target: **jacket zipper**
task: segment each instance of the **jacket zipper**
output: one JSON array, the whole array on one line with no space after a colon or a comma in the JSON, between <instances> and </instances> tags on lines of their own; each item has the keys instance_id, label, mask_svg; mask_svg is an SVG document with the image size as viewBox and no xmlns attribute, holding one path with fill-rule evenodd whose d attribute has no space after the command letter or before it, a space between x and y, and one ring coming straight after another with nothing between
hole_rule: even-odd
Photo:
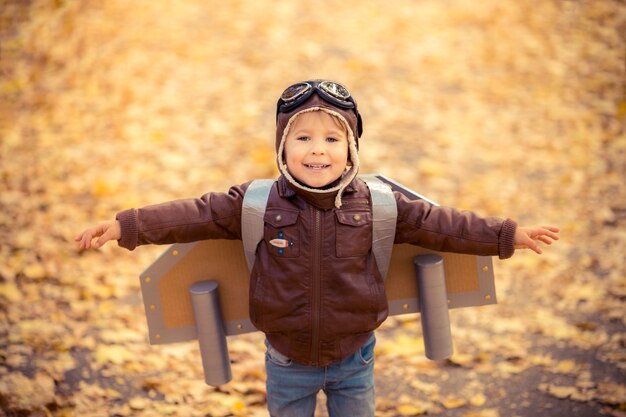
<instances>
[{"instance_id":1,"label":"jacket zipper","mask_svg":"<svg viewBox=\"0 0 626 417\"><path fill-rule=\"evenodd\" d=\"M320 318L321 310L320 306L321 302L321 219L320 210L313 208L314 214L314 237L313 258L312 291L313 295L312 302L312 334L311 365L316 367L319 362L319 348Z\"/></svg>"}]
</instances>

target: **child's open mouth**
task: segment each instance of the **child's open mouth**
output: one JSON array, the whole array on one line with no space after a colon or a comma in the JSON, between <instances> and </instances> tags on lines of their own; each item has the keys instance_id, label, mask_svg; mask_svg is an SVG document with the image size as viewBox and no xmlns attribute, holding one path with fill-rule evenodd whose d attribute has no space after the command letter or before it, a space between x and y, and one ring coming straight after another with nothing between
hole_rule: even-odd
<instances>
[{"instance_id":1,"label":"child's open mouth","mask_svg":"<svg viewBox=\"0 0 626 417\"><path fill-rule=\"evenodd\" d=\"M304 164L305 167L309 169L319 170L330 167L330 165L326 164Z\"/></svg>"}]
</instances>

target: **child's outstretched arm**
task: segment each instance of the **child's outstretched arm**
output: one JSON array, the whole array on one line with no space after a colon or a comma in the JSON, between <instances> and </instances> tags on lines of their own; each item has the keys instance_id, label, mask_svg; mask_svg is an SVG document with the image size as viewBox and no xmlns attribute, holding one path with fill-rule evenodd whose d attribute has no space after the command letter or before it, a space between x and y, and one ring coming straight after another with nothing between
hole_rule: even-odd
<instances>
[{"instance_id":1,"label":"child's outstretched arm","mask_svg":"<svg viewBox=\"0 0 626 417\"><path fill-rule=\"evenodd\" d=\"M539 254L541 254L542 250L539 246L536 241L540 241L550 246L554 240L559 240L558 234L559 230L557 227L551 226L544 226L536 228L522 227L517 227L514 239L514 244L516 249L530 249Z\"/></svg>"},{"instance_id":2,"label":"child's outstretched arm","mask_svg":"<svg viewBox=\"0 0 626 417\"><path fill-rule=\"evenodd\" d=\"M107 242L111 240L119 240L121 237L121 226L119 221L115 220L111 221L102 222L95 226L88 228L75 237L75 241L79 242L79 249L84 250L92 248L100 248ZM93 245L92 240L97 237L99 237Z\"/></svg>"}]
</instances>

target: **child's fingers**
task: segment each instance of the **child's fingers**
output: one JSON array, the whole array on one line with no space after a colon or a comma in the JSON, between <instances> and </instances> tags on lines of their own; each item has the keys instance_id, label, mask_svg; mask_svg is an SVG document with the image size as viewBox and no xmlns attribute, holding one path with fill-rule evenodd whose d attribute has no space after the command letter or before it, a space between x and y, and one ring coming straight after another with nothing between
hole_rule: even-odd
<instances>
[{"instance_id":1,"label":"child's fingers","mask_svg":"<svg viewBox=\"0 0 626 417\"><path fill-rule=\"evenodd\" d=\"M102 247L106 243L112 240L117 240L119 237L119 231L116 227L116 222L108 222L102 226L102 232L100 238L96 242L95 246L98 248Z\"/></svg>"},{"instance_id":2,"label":"child's fingers","mask_svg":"<svg viewBox=\"0 0 626 417\"><path fill-rule=\"evenodd\" d=\"M538 254L542 254L542 250L533 239L529 239L529 243L527 245L529 248Z\"/></svg>"},{"instance_id":3,"label":"child's fingers","mask_svg":"<svg viewBox=\"0 0 626 417\"><path fill-rule=\"evenodd\" d=\"M86 250L92 247L91 241L92 243L93 238L102 234L101 227L97 226L84 230L75 240L80 241L79 246L79 250Z\"/></svg>"},{"instance_id":4,"label":"child's fingers","mask_svg":"<svg viewBox=\"0 0 626 417\"><path fill-rule=\"evenodd\" d=\"M557 233L559 232L559 228L551 226L543 226L541 229L542 234L549 236L554 240L559 240L559 237Z\"/></svg>"},{"instance_id":5,"label":"child's fingers","mask_svg":"<svg viewBox=\"0 0 626 417\"><path fill-rule=\"evenodd\" d=\"M111 240L111 234L113 234L108 229L105 233L96 240L95 245L96 248L101 248L104 244L110 240Z\"/></svg>"},{"instance_id":6,"label":"child's fingers","mask_svg":"<svg viewBox=\"0 0 626 417\"><path fill-rule=\"evenodd\" d=\"M552 226L541 226L543 227L531 228L520 228L518 233L516 235L516 248L523 249L530 249L538 254L544 253L538 243L541 242L550 246L555 240L559 240L558 231L559 233L559 228Z\"/></svg>"},{"instance_id":7,"label":"child's fingers","mask_svg":"<svg viewBox=\"0 0 626 417\"><path fill-rule=\"evenodd\" d=\"M517 247L524 249L526 248L532 250L537 253L539 254L543 253L541 249L533 239L528 234L524 234L521 244Z\"/></svg>"},{"instance_id":8,"label":"child's fingers","mask_svg":"<svg viewBox=\"0 0 626 417\"><path fill-rule=\"evenodd\" d=\"M78 246L79 250L83 250L84 248L84 239L86 231L84 231L77 235L74 240L77 242L78 242Z\"/></svg>"},{"instance_id":9,"label":"child's fingers","mask_svg":"<svg viewBox=\"0 0 626 417\"><path fill-rule=\"evenodd\" d=\"M82 250L86 250L91 248L92 235L91 234L86 232L86 233L83 234L82 239L80 245L80 249Z\"/></svg>"},{"instance_id":10,"label":"child's fingers","mask_svg":"<svg viewBox=\"0 0 626 417\"><path fill-rule=\"evenodd\" d=\"M542 242L550 246L555 240L559 240L559 236L556 233L560 230L556 227L550 226L544 226L530 236L533 240L537 240ZM541 249L537 246L538 251L533 248L534 252L540 253Z\"/></svg>"},{"instance_id":11,"label":"child's fingers","mask_svg":"<svg viewBox=\"0 0 626 417\"><path fill-rule=\"evenodd\" d=\"M545 236L538 236L537 239L544 243L548 245L551 245L553 241L549 238Z\"/></svg>"}]
</instances>

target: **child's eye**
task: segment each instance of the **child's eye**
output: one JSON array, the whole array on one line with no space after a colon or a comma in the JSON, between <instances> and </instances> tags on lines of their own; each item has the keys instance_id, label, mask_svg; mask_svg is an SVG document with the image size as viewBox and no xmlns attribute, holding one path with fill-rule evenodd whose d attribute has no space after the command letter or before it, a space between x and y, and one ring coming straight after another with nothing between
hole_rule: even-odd
<instances>
[{"instance_id":1,"label":"child's eye","mask_svg":"<svg viewBox=\"0 0 626 417\"><path fill-rule=\"evenodd\" d=\"M328 142L337 142L338 140L338 139L333 137L329 137L325 140Z\"/></svg>"},{"instance_id":2,"label":"child's eye","mask_svg":"<svg viewBox=\"0 0 626 417\"><path fill-rule=\"evenodd\" d=\"M299 138L298 136L296 140L301 141L308 141L309 139L309 137L307 136L300 136Z\"/></svg>"}]
</instances>

